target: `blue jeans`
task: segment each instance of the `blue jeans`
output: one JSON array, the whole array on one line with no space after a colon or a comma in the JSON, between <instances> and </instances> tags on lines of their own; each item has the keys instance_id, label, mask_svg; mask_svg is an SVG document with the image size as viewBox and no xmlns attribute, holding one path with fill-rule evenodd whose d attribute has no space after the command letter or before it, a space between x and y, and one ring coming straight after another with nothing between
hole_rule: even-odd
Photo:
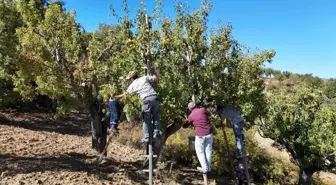
<instances>
[{"instance_id":1,"label":"blue jeans","mask_svg":"<svg viewBox=\"0 0 336 185\"><path fill-rule=\"evenodd\" d=\"M243 125L245 125L245 123L244 122L241 122L233 124L233 129L236 140L236 144L239 156L240 155L245 155L245 154L244 147L244 139ZM246 160L246 157L245 156L242 158L243 157L238 157L238 166L237 173L239 181L244 179L246 174L245 175L244 161L244 157Z\"/></svg>"},{"instance_id":2,"label":"blue jeans","mask_svg":"<svg viewBox=\"0 0 336 185\"><path fill-rule=\"evenodd\" d=\"M236 140L236 144L239 155L243 155L244 153L244 135L242 125L245 123L235 123L237 124L233 124L233 129Z\"/></svg>"},{"instance_id":3,"label":"blue jeans","mask_svg":"<svg viewBox=\"0 0 336 185\"><path fill-rule=\"evenodd\" d=\"M120 109L122 109L120 103L118 101L110 99L109 101L110 117L110 127L114 126L115 128L118 125L120 118L122 110Z\"/></svg>"},{"instance_id":4,"label":"blue jeans","mask_svg":"<svg viewBox=\"0 0 336 185\"><path fill-rule=\"evenodd\" d=\"M153 120L154 128L154 134L158 134L160 129L160 107L159 102L157 96L148 96L142 100L142 109L143 129L143 137L145 138L149 138L149 125L153 123L152 122Z\"/></svg>"}]
</instances>

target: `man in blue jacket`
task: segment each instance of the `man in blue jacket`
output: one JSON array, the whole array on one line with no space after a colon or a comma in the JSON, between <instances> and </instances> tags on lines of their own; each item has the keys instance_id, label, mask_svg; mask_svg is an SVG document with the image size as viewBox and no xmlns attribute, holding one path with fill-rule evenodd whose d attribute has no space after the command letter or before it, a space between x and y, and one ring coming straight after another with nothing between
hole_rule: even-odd
<instances>
[{"instance_id":1,"label":"man in blue jacket","mask_svg":"<svg viewBox=\"0 0 336 185\"><path fill-rule=\"evenodd\" d=\"M217 108L217 112L222 121L225 119L227 120L227 127L232 128L236 139L236 144L238 153L238 157L236 157L238 160L238 173L239 185L246 184L246 181L249 181L249 176L248 171L246 165L247 164L246 157L246 152L244 148L244 139L245 141L243 127L245 126L245 122L243 118L238 110L232 106L226 105L222 106L218 106Z\"/></svg>"}]
</instances>

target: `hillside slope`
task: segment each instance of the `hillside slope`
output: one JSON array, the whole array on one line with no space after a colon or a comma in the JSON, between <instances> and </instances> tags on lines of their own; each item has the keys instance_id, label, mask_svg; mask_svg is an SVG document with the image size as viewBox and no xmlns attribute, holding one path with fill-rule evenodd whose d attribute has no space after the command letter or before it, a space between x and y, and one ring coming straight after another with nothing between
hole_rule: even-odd
<instances>
[{"instance_id":1,"label":"hillside slope","mask_svg":"<svg viewBox=\"0 0 336 185\"><path fill-rule=\"evenodd\" d=\"M263 138L257 131L254 136L255 141L258 143L259 147L263 148L264 149L271 155L275 157L279 158L285 163L291 163L289 153L285 150L281 150L273 146L274 142L274 140L267 138ZM314 175L319 179L319 180L327 184L334 184L336 185L336 174L331 173L329 172L325 172L321 171Z\"/></svg>"}]
</instances>

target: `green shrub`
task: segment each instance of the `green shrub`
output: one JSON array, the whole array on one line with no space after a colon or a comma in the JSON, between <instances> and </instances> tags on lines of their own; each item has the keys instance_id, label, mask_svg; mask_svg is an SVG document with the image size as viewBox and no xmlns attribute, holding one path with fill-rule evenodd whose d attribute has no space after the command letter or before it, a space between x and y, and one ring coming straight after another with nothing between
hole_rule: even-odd
<instances>
[{"instance_id":1,"label":"green shrub","mask_svg":"<svg viewBox=\"0 0 336 185\"><path fill-rule=\"evenodd\" d=\"M162 160L168 161L172 161L178 164L178 165L182 165L191 164L191 166L193 166L197 165L196 159L195 152L189 150L189 142L188 138L189 136L193 136L195 135L193 130L191 129L181 129L173 135L168 138L162 152Z\"/></svg>"},{"instance_id":2,"label":"green shrub","mask_svg":"<svg viewBox=\"0 0 336 185\"><path fill-rule=\"evenodd\" d=\"M13 91L9 89L0 87L0 109L11 108L16 108L20 101L20 95L16 92Z\"/></svg>"},{"instance_id":3,"label":"green shrub","mask_svg":"<svg viewBox=\"0 0 336 185\"><path fill-rule=\"evenodd\" d=\"M279 159L270 155L264 150L258 147L258 145L251 139L255 132L256 131L252 129L245 133L247 145L247 149L249 156L249 171L252 177L255 181L270 185L287 185L296 184L298 177L298 168L292 164L286 164ZM162 151L163 160L167 160L174 161L182 165L189 164L190 167L194 167L199 164L194 151L189 151L188 140L188 136L194 135L194 131L190 129L182 129L168 139L163 152ZM217 128L214 128L214 139L212 159L212 168L214 173L218 175L230 177L232 173L223 134L221 126ZM236 152L234 135L232 129L224 128L227 135L229 146L232 152ZM233 166L238 165L234 161Z\"/></svg>"}]
</instances>

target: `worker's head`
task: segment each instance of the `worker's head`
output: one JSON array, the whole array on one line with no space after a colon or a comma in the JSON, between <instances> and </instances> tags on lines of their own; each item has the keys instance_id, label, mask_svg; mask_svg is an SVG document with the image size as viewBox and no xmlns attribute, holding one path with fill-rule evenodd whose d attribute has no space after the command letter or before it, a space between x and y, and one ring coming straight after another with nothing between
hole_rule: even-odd
<instances>
[{"instance_id":1,"label":"worker's head","mask_svg":"<svg viewBox=\"0 0 336 185\"><path fill-rule=\"evenodd\" d=\"M134 80L138 78L138 75L136 71L133 71L129 72L127 79L129 79Z\"/></svg>"},{"instance_id":2,"label":"worker's head","mask_svg":"<svg viewBox=\"0 0 336 185\"><path fill-rule=\"evenodd\" d=\"M193 101L188 104L188 108L191 112L196 106L195 101L194 103Z\"/></svg>"}]
</instances>

